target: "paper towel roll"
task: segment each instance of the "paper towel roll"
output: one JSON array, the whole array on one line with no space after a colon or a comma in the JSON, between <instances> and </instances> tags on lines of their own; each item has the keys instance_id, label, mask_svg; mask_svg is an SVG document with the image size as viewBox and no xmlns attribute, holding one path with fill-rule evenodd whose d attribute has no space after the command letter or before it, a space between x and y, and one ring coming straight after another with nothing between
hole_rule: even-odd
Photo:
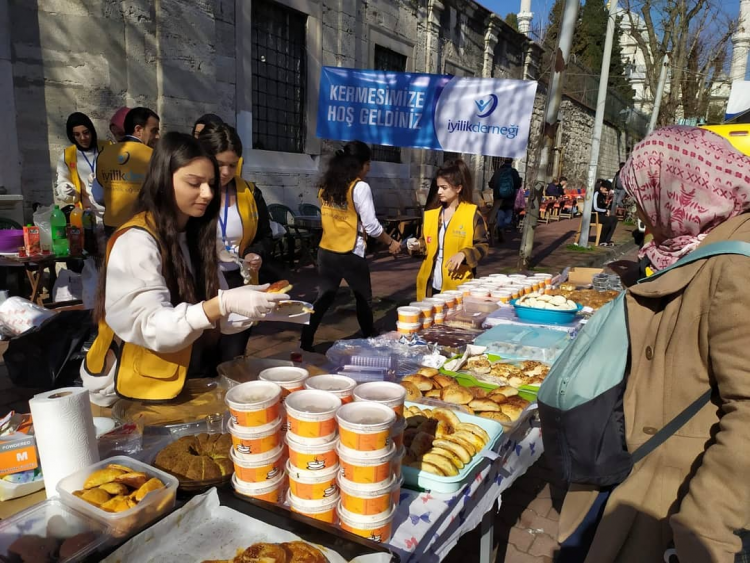
<instances>
[{"instance_id":1,"label":"paper towel roll","mask_svg":"<svg viewBox=\"0 0 750 563\"><path fill-rule=\"evenodd\" d=\"M34 432L41 462L47 497L57 496L56 485L62 479L82 468L98 462L99 458L88 389L70 387L59 389L36 395L29 402L30 408L33 419Z\"/></svg>"}]
</instances>

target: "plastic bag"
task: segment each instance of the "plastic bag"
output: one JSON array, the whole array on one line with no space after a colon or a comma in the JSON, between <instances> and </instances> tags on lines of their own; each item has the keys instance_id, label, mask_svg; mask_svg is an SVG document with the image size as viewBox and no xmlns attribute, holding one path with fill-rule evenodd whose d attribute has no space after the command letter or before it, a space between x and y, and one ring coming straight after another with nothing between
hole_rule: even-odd
<instances>
[{"instance_id":1,"label":"plastic bag","mask_svg":"<svg viewBox=\"0 0 750 563\"><path fill-rule=\"evenodd\" d=\"M34 225L38 227L40 231L40 243L50 248L52 244L51 231L51 215L54 209L52 205L47 207L40 207L32 214Z\"/></svg>"},{"instance_id":2,"label":"plastic bag","mask_svg":"<svg viewBox=\"0 0 750 563\"><path fill-rule=\"evenodd\" d=\"M271 219L270 224L273 240L277 240L283 237L288 233L285 227L279 223L272 220Z\"/></svg>"},{"instance_id":3,"label":"plastic bag","mask_svg":"<svg viewBox=\"0 0 750 563\"><path fill-rule=\"evenodd\" d=\"M5 335L11 337L20 335L33 328L41 326L43 322L56 314L55 312L40 306L26 299L19 297L10 297L0 304L0 332Z\"/></svg>"},{"instance_id":4,"label":"plastic bag","mask_svg":"<svg viewBox=\"0 0 750 563\"><path fill-rule=\"evenodd\" d=\"M94 260L95 259L89 258L84 261L83 269L81 273L82 289L82 298L84 309L92 309L95 307L96 301L99 273Z\"/></svg>"},{"instance_id":5,"label":"plastic bag","mask_svg":"<svg viewBox=\"0 0 750 563\"><path fill-rule=\"evenodd\" d=\"M58 302L72 301L81 300L83 296L82 276L68 269L62 269L59 273L54 285L52 293L53 301Z\"/></svg>"}]
</instances>

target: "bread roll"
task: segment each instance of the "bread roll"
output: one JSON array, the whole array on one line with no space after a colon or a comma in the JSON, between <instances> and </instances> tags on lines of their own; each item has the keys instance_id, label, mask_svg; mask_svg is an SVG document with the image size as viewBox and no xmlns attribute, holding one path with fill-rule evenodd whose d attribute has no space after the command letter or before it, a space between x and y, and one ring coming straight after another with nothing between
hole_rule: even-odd
<instances>
[{"instance_id":1,"label":"bread roll","mask_svg":"<svg viewBox=\"0 0 750 563\"><path fill-rule=\"evenodd\" d=\"M439 374L439 370L429 367L420 367L417 373L431 378Z\"/></svg>"},{"instance_id":2,"label":"bread roll","mask_svg":"<svg viewBox=\"0 0 750 563\"><path fill-rule=\"evenodd\" d=\"M440 387L446 387L451 385L455 385L457 383L456 379L445 375L440 374L435 376L431 379L433 383L438 385Z\"/></svg>"},{"instance_id":3,"label":"bread roll","mask_svg":"<svg viewBox=\"0 0 750 563\"><path fill-rule=\"evenodd\" d=\"M469 404L474 398L470 391L467 389L458 385L451 385L453 386L443 387L441 394L441 400L455 404Z\"/></svg>"},{"instance_id":4,"label":"bread roll","mask_svg":"<svg viewBox=\"0 0 750 563\"><path fill-rule=\"evenodd\" d=\"M417 374L411 374L413 375L408 375L403 378L401 382L410 382L417 386L418 389L423 392L431 390L433 388L433 384L431 379L423 375Z\"/></svg>"},{"instance_id":5,"label":"bread roll","mask_svg":"<svg viewBox=\"0 0 750 563\"><path fill-rule=\"evenodd\" d=\"M509 423L513 421L508 416L501 412L489 412L485 412L479 413L479 416L485 418L496 421L502 423Z\"/></svg>"},{"instance_id":6,"label":"bread roll","mask_svg":"<svg viewBox=\"0 0 750 563\"><path fill-rule=\"evenodd\" d=\"M500 405L502 413L509 417L512 421L516 421L524 411L524 408L514 404L505 404Z\"/></svg>"},{"instance_id":7,"label":"bread roll","mask_svg":"<svg viewBox=\"0 0 750 563\"><path fill-rule=\"evenodd\" d=\"M419 388L415 384L410 381L402 381L400 385L406 389L406 399L410 401L415 401L422 397L422 394Z\"/></svg>"},{"instance_id":8,"label":"bread roll","mask_svg":"<svg viewBox=\"0 0 750 563\"><path fill-rule=\"evenodd\" d=\"M495 402L490 399L475 399L469 403L469 407L470 407L476 412L482 412L491 411L500 412L501 410L499 405Z\"/></svg>"}]
</instances>

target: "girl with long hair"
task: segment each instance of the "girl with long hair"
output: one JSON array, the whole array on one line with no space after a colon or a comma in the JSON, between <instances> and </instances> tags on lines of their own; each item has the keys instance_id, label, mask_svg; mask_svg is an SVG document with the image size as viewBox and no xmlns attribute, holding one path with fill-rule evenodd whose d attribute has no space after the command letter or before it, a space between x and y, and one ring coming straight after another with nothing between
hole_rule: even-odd
<instances>
[{"instance_id":1,"label":"girl with long hair","mask_svg":"<svg viewBox=\"0 0 750 563\"><path fill-rule=\"evenodd\" d=\"M446 162L438 170L434 179L436 189L435 196L428 202L423 221L423 238L411 244L409 248L412 252L420 249L427 254L417 277L417 299L420 300L429 295L456 288L467 280L473 278L478 263L488 254L489 248L488 236L486 224L478 208L473 202L472 191L473 182L471 173L465 162L461 159Z\"/></svg>"},{"instance_id":2,"label":"girl with long hair","mask_svg":"<svg viewBox=\"0 0 750 563\"><path fill-rule=\"evenodd\" d=\"M273 252L273 239L267 205L260 190L254 184L238 176L238 166L242 153L242 143L235 129L227 124L207 124L197 138L205 150L216 159L219 169L220 185L219 212L217 228L217 236L221 250L219 266L230 288L241 287L245 282L245 276L252 285L258 283L260 269L264 259ZM222 336L220 354L223 362L244 354L250 334L249 329L240 333Z\"/></svg>"},{"instance_id":3,"label":"girl with long hair","mask_svg":"<svg viewBox=\"0 0 750 563\"><path fill-rule=\"evenodd\" d=\"M118 396L137 400L160 401L175 398L183 388L186 378L205 375L202 351L218 321L222 333L246 329L248 324L270 312L284 296L262 293L263 286L245 286L228 290L218 267L216 234L219 199L214 196L219 187L219 171L215 159L190 135L173 132L163 136L154 151L138 201L135 215L115 232L109 241L95 311L99 331L82 367L82 379L95 403L108 407Z\"/></svg>"},{"instance_id":4,"label":"girl with long hair","mask_svg":"<svg viewBox=\"0 0 750 563\"><path fill-rule=\"evenodd\" d=\"M389 246L389 252L396 255L400 250L400 244L388 235L377 220L370 187L364 180L370 169L371 152L369 147L361 141L351 141L333 155L320 182L321 219L323 231L318 253L318 271L321 279L319 292L309 324L302 329L301 349L312 351L315 333L323 317L334 300L342 280L345 280L354 293L356 301L357 318L364 337L371 337L374 333L372 306L372 293L369 267L365 258L365 235Z\"/></svg>"}]
</instances>

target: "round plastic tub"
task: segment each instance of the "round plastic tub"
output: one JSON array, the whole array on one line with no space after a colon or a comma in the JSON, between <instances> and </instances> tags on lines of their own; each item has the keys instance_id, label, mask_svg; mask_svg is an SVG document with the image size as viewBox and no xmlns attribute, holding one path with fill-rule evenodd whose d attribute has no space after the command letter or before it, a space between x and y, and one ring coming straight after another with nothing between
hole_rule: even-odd
<instances>
[{"instance_id":1,"label":"round plastic tub","mask_svg":"<svg viewBox=\"0 0 750 563\"><path fill-rule=\"evenodd\" d=\"M434 318L434 324L436 325L440 325L444 324L445 318L445 314L436 314Z\"/></svg>"},{"instance_id":2,"label":"round plastic tub","mask_svg":"<svg viewBox=\"0 0 750 563\"><path fill-rule=\"evenodd\" d=\"M337 451L341 468L341 475L352 482L362 484L380 483L390 478L392 474L392 463L397 449L392 445L379 451L367 452L361 452L339 445Z\"/></svg>"},{"instance_id":3,"label":"round plastic tub","mask_svg":"<svg viewBox=\"0 0 750 563\"><path fill-rule=\"evenodd\" d=\"M355 402L372 402L379 403L391 408L399 416L403 416L404 404L406 393L405 389L401 385L390 382L367 382L356 387L353 393Z\"/></svg>"},{"instance_id":4,"label":"round plastic tub","mask_svg":"<svg viewBox=\"0 0 750 563\"><path fill-rule=\"evenodd\" d=\"M261 371L258 376L259 380L271 382L275 383L283 389L282 398L285 399L289 394L303 389L305 381L309 376L309 372L303 368L282 366L270 368Z\"/></svg>"},{"instance_id":5,"label":"round plastic tub","mask_svg":"<svg viewBox=\"0 0 750 563\"><path fill-rule=\"evenodd\" d=\"M398 322L408 324L419 323L421 314L421 309L415 307L407 306L397 307Z\"/></svg>"},{"instance_id":6,"label":"round plastic tub","mask_svg":"<svg viewBox=\"0 0 750 563\"><path fill-rule=\"evenodd\" d=\"M434 323L434 317L427 317L422 320L422 328L425 329L430 328Z\"/></svg>"},{"instance_id":7,"label":"round plastic tub","mask_svg":"<svg viewBox=\"0 0 750 563\"><path fill-rule=\"evenodd\" d=\"M326 438L331 439L336 433L336 422L335 415L342 402L337 396L326 391L312 390L301 390L288 397L285 402L285 407L288 423L287 430L297 436L304 438Z\"/></svg>"},{"instance_id":8,"label":"round plastic tub","mask_svg":"<svg viewBox=\"0 0 750 563\"><path fill-rule=\"evenodd\" d=\"M396 421L391 428L391 440L394 445L397 449L403 446L404 438L404 433L407 427L407 422L405 418L399 417Z\"/></svg>"},{"instance_id":9,"label":"round plastic tub","mask_svg":"<svg viewBox=\"0 0 750 563\"><path fill-rule=\"evenodd\" d=\"M337 439L319 444L313 444L297 441L301 439L290 433L287 433L286 440L291 466L301 470L318 471L335 466L338 462L338 458L336 450L337 443Z\"/></svg>"},{"instance_id":10,"label":"round plastic tub","mask_svg":"<svg viewBox=\"0 0 750 563\"><path fill-rule=\"evenodd\" d=\"M396 452L393 459L391 464L392 470L393 475L397 478L401 478L402 468L403 459L406 453L406 448L402 445Z\"/></svg>"},{"instance_id":11,"label":"round plastic tub","mask_svg":"<svg viewBox=\"0 0 750 563\"><path fill-rule=\"evenodd\" d=\"M467 297L471 295L471 290L478 286L475 285L477 284L466 283L459 286L457 290L461 292L463 297Z\"/></svg>"},{"instance_id":12,"label":"round plastic tub","mask_svg":"<svg viewBox=\"0 0 750 563\"><path fill-rule=\"evenodd\" d=\"M324 470L314 471L301 470L292 466L287 460L286 469L289 480L289 490L298 498L304 500L319 500L333 496L337 493L336 478L339 471L339 466L335 465Z\"/></svg>"},{"instance_id":13,"label":"round plastic tub","mask_svg":"<svg viewBox=\"0 0 750 563\"><path fill-rule=\"evenodd\" d=\"M455 310L457 303L455 296L446 292L436 295L435 298L441 300L445 303L445 311L446 313L450 311Z\"/></svg>"},{"instance_id":14,"label":"round plastic tub","mask_svg":"<svg viewBox=\"0 0 750 563\"><path fill-rule=\"evenodd\" d=\"M417 333L422 327L421 322L412 323L408 323L396 322L397 331L400 335L411 336Z\"/></svg>"},{"instance_id":15,"label":"round plastic tub","mask_svg":"<svg viewBox=\"0 0 750 563\"><path fill-rule=\"evenodd\" d=\"M326 523L333 524L336 518L336 510L340 500L338 493L330 497L319 500L308 500L300 499L294 495L289 491L287 494L287 501L292 511Z\"/></svg>"},{"instance_id":16,"label":"round plastic tub","mask_svg":"<svg viewBox=\"0 0 750 563\"><path fill-rule=\"evenodd\" d=\"M392 489L392 500L394 507L398 507L400 498L400 491L403 486L404 482L404 478L400 476L400 471L399 474L395 477L396 481Z\"/></svg>"},{"instance_id":17,"label":"round plastic tub","mask_svg":"<svg viewBox=\"0 0 750 563\"><path fill-rule=\"evenodd\" d=\"M539 274L534 274L534 278L538 279L542 282L543 282L545 286L551 286L552 282L553 275L552 274L544 273L537 273Z\"/></svg>"},{"instance_id":18,"label":"round plastic tub","mask_svg":"<svg viewBox=\"0 0 750 563\"><path fill-rule=\"evenodd\" d=\"M277 384L266 381L250 381L236 386L227 391L225 398L225 402L229 408L231 416L231 422L237 426L246 427L253 427L264 426L275 421L279 418L279 408L282 392L282 388Z\"/></svg>"},{"instance_id":19,"label":"round plastic tub","mask_svg":"<svg viewBox=\"0 0 750 563\"><path fill-rule=\"evenodd\" d=\"M424 299L423 298L423 302L427 303L433 306L435 314L444 314L446 309L445 302L442 300L435 297L428 297Z\"/></svg>"},{"instance_id":20,"label":"round plastic tub","mask_svg":"<svg viewBox=\"0 0 750 563\"><path fill-rule=\"evenodd\" d=\"M424 320L425 318L430 317L434 314L434 310L432 305L428 303L420 302L413 302L408 306L418 308L421 312L420 316L420 320Z\"/></svg>"},{"instance_id":21,"label":"round plastic tub","mask_svg":"<svg viewBox=\"0 0 750 563\"><path fill-rule=\"evenodd\" d=\"M337 396L341 401L343 405L353 401L353 389L357 386L357 382L353 379L342 375L330 374L324 374L308 378L305 382L305 388L312 390L325 391Z\"/></svg>"},{"instance_id":22,"label":"round plastic tub","mask_svg":"<svg viewBox=\"0 0 750 563\"><path fill-rule=\"evenodd\" d=\"M390 509L392 505L392 490L397 481L391 474L388 480L379 483L369 484L363 484L352 482L339 475L338 482L341 499L341 504L343 508L354 514L368 516L380 514Z\"/></svg>"},{"instance_id":23,"label":"round plastic tub","mask_svg":"<svg viewBox=\"0 0 750 563\"><path fill-rule=\"evenodd\" d=\"M280 472L280 474L274 479L257 483L252 483L241 481L235 473L232 477L232 483L236 492L240 494L273 503L279 503L283 501L284 497L286 476L284 472Z\"/></svg>"},{"instance_id":24,"label":"round plastic tub","mask_svg":"<svg viewBox=\"0 0 750 563\"><path fill-rule=\"evenodd\" d=\"M282 423L281 417L270 424L253 428L241 427L234 424L230 421L228 427L230 433L232 437L233 449L237 454L239 459L243 459L246 456L253 456L270 452L274 450L281 445L282 441L280 432Z\"/></svg>"},{"instance_id":25,"label":"round plastic tub","mask_svg":"<svg viewBox=\"0 0 750 563\"><path fill-rule=\"evenodd\" d=\"M391 507L389 511L377 515L369 516L363 516L351 513L342 507L339 502L338 513L341 528L349 532L373 541L384 543L390 540L392 532L392 523L395 512L395 507Z\"/></svg>"},{"instance_id":26,"label":"round plastic tub","mask_svg":"<svg viewBox=\"0 0 750 563\"><path fill-rule=\"evenodd\" d=\"M510 274L512 275L508 275L508 278L513 281L524 281L528 278L526 275L520 274Z\"/></svg>"},{"instance_id":27,"label":"round plastic tub","mask_svg":"<svg viewBox=\"0 0 750 563\"><path fill-rule=\"evenodd\" d=\"M455 303L456 303L455 307L458 311L462 309L463 301L463 292L456 290L445 291L443 295L449 295L455 298Z\"/></svg>"},{"instance_id":28,"label":"round plastic tub","mask_svg":"<svg viewBox=\"0 0 750 563\"><path fill-rule=\"evenodd\" d=\"M283 472L283 464L284 450L283 445L279 445L275 450L267 453L251 456L239 454L233 449L230 454L234 464L235 474L241 481L248 483L257 483L273 479Z\"/></svg>"},{"instance_id":29,"label":"round plastic tub","mask_svg":"<svg viewBox=\"0 0 750 563\"><path fill-rule=\"evenodd\" d=\"M499 301L504 304L508 304L512 298L513 293L511 290L503 289L493 290L491 293L491 297Z\"/></svg>"}]
</instances>

